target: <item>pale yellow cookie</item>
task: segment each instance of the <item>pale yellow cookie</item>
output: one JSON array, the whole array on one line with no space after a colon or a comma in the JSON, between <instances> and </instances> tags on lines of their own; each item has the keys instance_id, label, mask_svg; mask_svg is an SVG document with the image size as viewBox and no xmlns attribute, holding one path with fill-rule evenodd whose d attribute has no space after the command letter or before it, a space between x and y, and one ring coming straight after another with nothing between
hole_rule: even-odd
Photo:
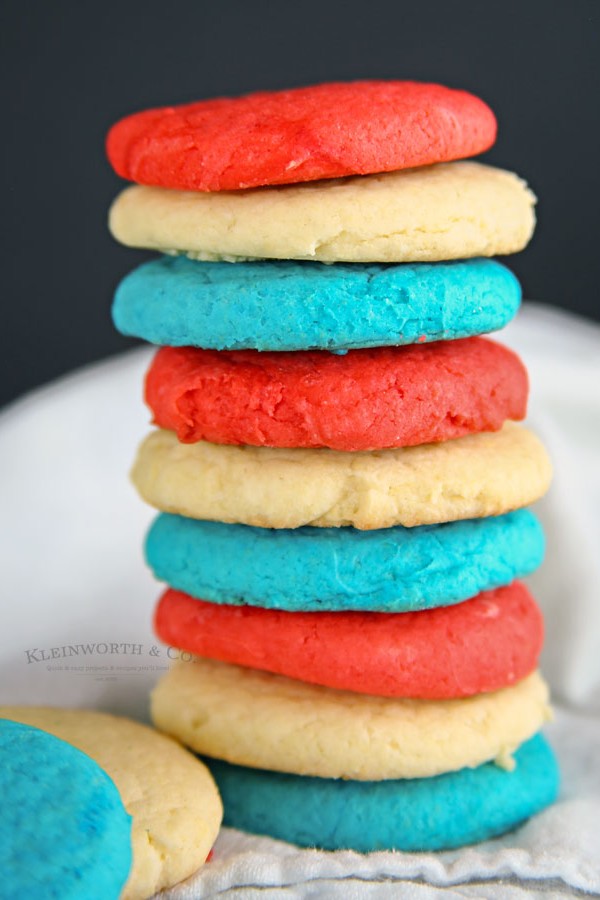
<instances>
[{"instance_id":1,"label":"pale yellow cookie","mask_svg":"<svg viewBox=\"0 0 600 900\"><path fill-rule=\"evenodd\" d=\"M199 753L244 766L318 777L372 780L427 777L496 759L500 764L511 766L510 753L539 730L549 716L548 689L538 672L515 685L493 693L453 700L415 700L377 697L326 688L259 671L204 659L178 664L161 679L152 696L152 716L157 727L174 736Z\"/></svg>"},{"instance_id":2,"label":"pale yellow cookie","mask_svg":"<svg viewBox=\"0 0 600 900\"><path fill-rule=\"evenodd\" d=\"M180 444L172 431L159 430L150 434L141 445L131 476L142 497L156 508L187 517L276 528L294 528L305 525L326 526L353 526L360 529L386 528L396 525L412 526L502 514L536 501L547 491L551 476L551 466L544 448L536 436L523 427L509 422L498 432L472 435L441 443L398 449L350 453L323 449L293 449L223 445L207 443Z\"/></svg>"},{"instance_id":3,"label":"pale yellow cookie","mask_svg":"<svg viewBox=\"0 0 600 900\"><path fill-rule=\"evenodd\" d=\"M132 817L132 838L133 860L132 869L122 895L122 900L141 900L190 876L205 860L216 838L222 818L222 806L216 787L206 767L174 741L145 726L131 720L91 711L40 707L1 707L0 716L42 729L75 746L96 761L114 781L127 811Z\"/></svg>"},{"instance_id":4,"label":"pale yellow cookie","mask_svg":"<svg viewBox=\"0 0 600 900\"><path fill-rule=\"evenodd\" d=\"M167 252L182 252L200 260L263 258L319 260L325 262L392 262L431 261L508 254L521 250L528 242L535 226L534 196L523 181L510 172L474 162L453 162L397 172L243 191L207 193L178 191L159 187L134 186L126 188L114 201L108 224L115 239L129 246L149 248Z\"/></svg>"}]
</instances>

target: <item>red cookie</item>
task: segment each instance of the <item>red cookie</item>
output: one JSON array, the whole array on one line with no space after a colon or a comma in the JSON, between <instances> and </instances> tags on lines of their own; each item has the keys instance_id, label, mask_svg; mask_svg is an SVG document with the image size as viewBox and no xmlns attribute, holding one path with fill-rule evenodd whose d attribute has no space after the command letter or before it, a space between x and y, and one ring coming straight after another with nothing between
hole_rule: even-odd
<instances>
[{"instance_id":1,"label":"red cookie","mask_svg":"<svg viewBox=\"0 0 600 900\"><path fill-rule=\"evenodd\" d=\"M496 690L519 681L536 668L543 641L543 618L527 587L518 581L509 586L489 591L454 606L405 613L333 612L290 612L245 606L227 606L200 601L169 588L163 595L156 610L155 629L160 640L191 653L334 688L380 696L424 698L456 698Z\"/></svg>"},{"instance_id":2,"label":"red cookie","mask_svg":"<svg viewBox=\"0 0 600 900\"><path fill-rule=\"evenodd\" d=\"M254 350L220 351L191 348L161 348L155 356L146 377L146 399L157 425L176 432L180 442L191 443L203 440L219 444L245 444L276 447L329 448L345 451L380 449L444 441L477 432L498 430L506 419L521 419L525 416L528 387L527 371L514 352L488 339L476 337L428 344L351 350L343 356L324 351L260 352Z\"/></svg>"},{"instance_id":3,"label":"red cookie","mask_svg":"<svg viewBox=\"0 0 600 900\"><path fill-rule=\"evenodd\" d=\"M347 83L335 83L275 92L261 92L235 98L221 98L177 106L149 110L126 117L113 126L107 137L107 154L118 175L138 183L186 190L213 191L302 182L327 178L383 172L470 157L489 149L496 137L496 119L487 104L469 93L433 84L396 81L363 81Z\"/></svg>"}]
</instances>

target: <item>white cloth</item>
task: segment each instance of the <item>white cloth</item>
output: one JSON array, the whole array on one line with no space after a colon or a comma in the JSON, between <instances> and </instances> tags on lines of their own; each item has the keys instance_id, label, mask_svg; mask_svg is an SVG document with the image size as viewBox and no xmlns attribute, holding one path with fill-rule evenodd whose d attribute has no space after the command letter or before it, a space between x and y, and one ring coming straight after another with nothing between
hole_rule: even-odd
<instances>
[{"instance_id":1,"label":"white cloth","mask_svg":"<svg viewBox=\"0 0 600 900\"><path fill-rule=\"evenodd\" d=\"M551 493L537 508L548 533L548 560L529 581L546 615L547 635L543 664L560 711L549 731L564 772L561 802L512 835L476 847L443 854L323 854L223 829L214 858L191 882L170 892L172 899L223 896L229 898L365 897L438 898L490 897L570 896L580 890L600 893L600 796L600 555L600 474L596 463L600 434L600 327L549 308L529 304L499 338L519 351L529 368L532 385L529 422L545 440L557 469ZM141 401L141 383L152 351L143 348L87 368L31 395L0 414L0 564L3 574L4 626L0 640L0 702L90 706L146 719L148 690L168 664L167 652L152 636L150 615L159 590L144 566L140 547L144 531L153 514L137 498L126 477L138 442L147 429L149 416Z\"/></svg>"}]
</instances>

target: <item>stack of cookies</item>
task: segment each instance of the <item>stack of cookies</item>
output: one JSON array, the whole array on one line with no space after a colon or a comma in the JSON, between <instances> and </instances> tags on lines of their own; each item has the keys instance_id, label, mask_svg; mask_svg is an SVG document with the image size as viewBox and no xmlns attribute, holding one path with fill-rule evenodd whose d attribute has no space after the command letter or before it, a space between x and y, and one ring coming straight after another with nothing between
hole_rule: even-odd
<instances>
[{"instance_id":1,"label":"stack of cookies","mask_svg":"<svg viewBox=\"0 0 600 900\"><path fill-rule=\"evenodd\" d=\"M515 174L463 160L487 149L495 141L496 121L486 104L466 92L411 82L356 82L217 100L135 114L115 125L108 138L108 154L118 174L139 183L120 194L111 211L111 231L120 242L169 254L130 273L117 290L113 316L119 330L160 345L146 378L146 398L158 427L141 446L132 477L143 498L161 511L147 538L147 558L157 577L170 585L156 609L156 633L184 653L153 693L153 715L156 725L206 757L224 798L226 824L309 846L328 848L432 850L459 846L509 830L554 799L558 778L554 758L539 730L548 716L547 689L536 669L544 632L539 608L519 578L535 570L544 554L541 526L525 507L546 492L550 465L538 438L514 421L525 416L528 385L524 365L510 350L479 335L500 329L517 313L520 287L509 270L487 257L522 250L534 230L533 195Z\"/></svg>"}]
</instances>

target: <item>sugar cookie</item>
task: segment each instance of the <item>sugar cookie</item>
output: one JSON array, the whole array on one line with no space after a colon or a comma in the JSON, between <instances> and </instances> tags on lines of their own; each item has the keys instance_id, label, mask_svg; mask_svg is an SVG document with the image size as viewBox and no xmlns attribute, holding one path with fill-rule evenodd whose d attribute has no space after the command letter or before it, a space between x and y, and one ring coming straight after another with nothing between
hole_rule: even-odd
<instances>
[{"instance_id":1,"label":"sugar cookie","mask_svg":"<svg viewBox=\"0 0 600 900\"><path fill-rule=\"evenodd\" d=\"M108 223L113 236L125 245L169 252L181 252L202 260L263 258L313 260L324 262L428 262L515 253L526 246L534 229L534 197L522 180L512 173L476 162L455 162L398 172L233 193L204 193L176 191L167 188L136 186L126 188L114 201Z\"/></svg>"},{"instance_id":2,"label":"sugar cookie","mask_svg":"<svg viewBox=\"0 0 600 900\"><path fill-rule=\"evenodd\" d=\"M88 710L33 707L0 707L0 715L45 730L89 755L113 780L132 819L133 866L121 900L141 900L188 877L204 862L216 838L222 817L222 805L214 782L204 766L175 742L147 727L131 720Z\"/></svg>"},{"instance_id":3,"label":"sugar cookie","mask_svg":"<svg viewBox=\"0 0 600 900\"><path fill-rule=\"evenodd\" d=\"M0 865L2 873L2 897L17 900L34 897L97 900L118 900L131 868L131 819L125 810L117 789L106 773L87 755L45 731L5 719L0 719L0 787L2 798L2 816L0 820Z\"/></svg>"},{"instance_id":4,"label":"sugar cookie","mask_svg":"<svg viewBox=\"0 0 600 900\"><path fill-rule=\"evenodd\" d=\"M302 681L347 691L380 696L437 699L462 697L497 690L521 680L536 668L543 643L543 616L524 584L516 582L509 586L484 593L459 604L411 613L335 612L288 612L247 606L239 607L205 602L173 590L165 591L155 613L155 632L163 642L201 656L282 675Z\"/></svg>"},{"instance_id":5,"label":"sugar cookie","mask_svg":"<svg viewBox=\"0 0 600 900\"><path fill-rule=\"evenodd\" d=\"M452 700L419 700L376 697L312 685L281 676L200 658L192 662L180 662L161 678L152 695L152 717L157 727L172 735L198 753L240 765L319 777L370 780L426 777L466 767L473 767L494 759L509 767L511 754L523 742L537 732L549 716L547 687L537 672L517 684L493 693Z\"/></svg>"},{"instance_id":6,"label":"sugar cookie","mask_svg":"<svg viewBox=\"0 0 600 900\"><path fill-rule=\"evenodd\" d=\"M239 262L235 267L226 262L198 262L183 256L164 256L139 266L126 276L117 288L112 309L114 325L121 333L164 346L198 346L220 350L249 349L283 351L313 349L344 350L352 348L399 345L462 338L494 331L504 327L516 315L522 294L517 279L506 267L493 260L479 259L397 265L323 265L319 263L283 261Z\"/></svg>"},{"instance_id":7,"label":"sugar cookie","mask_svg":"<svg viewBox=\"0 0 600 900\"><path fill-rule=\"evenodd\" d=\"M195 597L219 603L240 604L293 611L362 610L385 612L413 611L456 603L489 589L505 585L534 571L542 562L545 543L541 524L529 510L524 509L503 515L411 528L399 527L365 531L350 528L267 529L160 514L152 524L146 540L146 559L158 579Z\"/></svg>"},{"instance_id":8,"label":"sugar cookie","mask_svg":"<svg viewBox=\"0 0 600 900\"><path fill-rule=\"evenodd\" d=\"M213 759L205 759L223 795L226 825L307 847L317 847L328 850L351 849L364 853L380 850L395 850L419 852L445 850L492 838L512 829L553 802L558 793L559 773L554 754L542 735L537 735L515 751L515 771L508 772L491 763L430 778L369 782L312 778L237 766Z\"/></svg>"},{"instance_id":9,"label":"sugar cookie","mask_svg":"<svg viewBox=\"0 0 600 900\"><path fill-rule=\"evenodd\" d=\"M115 326L122 333L168 347L208 347L217 350L346 350L356 347L381 347L455 339L495 331L507 325L516 314L521 300L521 288L515 276L504 266L492 259L474 259L435 263L406 263L399 266L338 264L334 266L282 260L245 263L198 262L183 256L164 256L139 266L126 276L117 289L112 309Z\"/></svg>"},{"instance_id":10,"label":"sugar cookie","mask_svg":"<svg viewBox=\"0 0 600 900\"><path fill-rule=\"evenodd\" d=\"M131 476L143 499L159 509L189 517L240 523L269 528L293 528L306 525L378 529L400 524L410 526L497 515L529 504L543 496L551 479L551 466L542 444L529 430L508 421L499 432L471 435L448 442L399 449L354 453L327 450L239 447L201 442L189 445L179 443L172 432L161 430L151 433L142 444Z\"/></svg>"},{"instance_id":11,"label":"sugar cookie","mask_svg":"<svg viewBox=\"0 0 600 900\"><path fill-rule=\"evenodd\" d=\"M484 338L473 338L422 345L352 350L342 356L322 351L295 352L219 351L185 347L163 347L157 352L145 377L145 398L157 426L175 431L179 440L187 444L201 440L224 444L301 448L329 447L343 452L401 447L444 441L477 432L498 430L507 419L520 420L525 417L528 391L527 371L518 356L506 347Z\"/></svg>"},{"instance_id":12,"label":"sugar cookie","mask_svg":"<svg viewBox=\"0 0 600 900\"><path fill-rule=\"evenodd\" d=\"M138 183L201 191L218 191L394 170L472 156L490 148L496 137L496 119L487 105L472 94L438 85L405 81L370 81L325 84L280 91L254 93L240 97L211 99L178 106L143 111L124 118L111 129L107 141L108 156L118 175Z\"/></svg>"}]
</instances>

